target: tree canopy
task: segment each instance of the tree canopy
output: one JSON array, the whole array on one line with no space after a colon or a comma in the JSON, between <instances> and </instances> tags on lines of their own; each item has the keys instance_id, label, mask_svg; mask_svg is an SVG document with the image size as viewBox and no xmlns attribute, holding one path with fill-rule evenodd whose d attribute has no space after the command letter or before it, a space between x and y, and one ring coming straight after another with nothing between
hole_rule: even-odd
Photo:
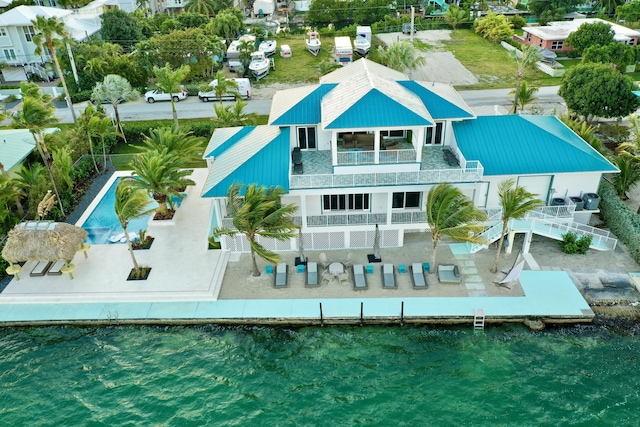
<instances>
[{"instance_id":1,"label":"tree canopy","mask_svg":"<svg viewBox=\"0 0 640 427\"><path fill-rule=\"evenodd\" d=\"M636 55L635 50L633 47L623 43L613 42L603 46L591 46L585 49L582 56L582 63L602 63L611 65L620 72L624 72L627 66L636 63Z\"/></svg>"},{"instance_id":2,"label":"tree canopy","mask_svg":"<svg viewBox=\"0 0 640 427\"><path fill-rule=\"evenodd\" d=\"M608 118L623 117L635 111L640 105L640 99L631 92L636 89L633 81L628 77L623 75L610 66L603 64L588 63L578 65L568 70L563 77L561 85L558 93L565 101L569 110L586 117L593 116Z\"/></svg>"},{"instance_id":3,"label":"tree canopy","mask_svg":"<svg viewBox=\"0 0 640 427\"><path fill-rule=\"evenodd\" d=\"M584 2L581 0L531 0L528 5L529 10L538 18L539 25L546 25L549 21L562 20L564 15L575 10L577 5Z\"/></svg>"},{"instance_id":4,"label":"tree canopy","mask_svg":"<svg viewBox=\"0 0 640 427\"><path fill-rule=\"evenodd\" d=\"M640 2L636 1L631 1L617 7L616 10L616 15L617 19L624 21L628 24L634 23L638 23L640 20Z\"/></svg>"},{"instance_id":5,"label":"tree canopy","mask_svg":"<svg viewBox=\"0 0 640 427\"><path fill-rule=\"evenodd\" d=\"M474 30L484 38L492 42L497 43L501 41L506 40L512 37L514 33L512 23L503 15L498 15L490 11L489 14L483 18L474 21Z\"/></svg>"},{"instance_id":6,"label":"tree canopy","mask_svg":"<svg viewBox=\"0 0 640 427\"><path fill-rule=\"evenodd\" d=\"M577 56L581 56L584 50L591 46L604 46L614 42L614 32L612 29L610 24L602 22L582 24L579 28L568 36L566 40L566 45L571 46Z\"/></svg>"},{"instance_id":7,"label":"tree canopy","mask_svg":"<svg viewBox=\"0 0 640 427\"><path fill-rule=\"evenodd\" d=\"M101 16L102 26L100 32L102 39L108 42L116 43L128 50L143 38L142 29L137 20L129 14L119 9L105 11Z\"/></svg>"}]
</instances>

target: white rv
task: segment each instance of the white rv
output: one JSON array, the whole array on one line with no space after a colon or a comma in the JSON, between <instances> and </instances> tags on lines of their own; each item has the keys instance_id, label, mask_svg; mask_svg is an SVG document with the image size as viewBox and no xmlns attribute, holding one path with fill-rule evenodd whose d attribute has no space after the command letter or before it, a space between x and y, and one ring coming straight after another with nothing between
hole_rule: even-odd
<instances>
[{"instance_id":1,"label":"white rv","mask_svg":"<svg viewBox=\"0 0 640 427\"><path fill-rule=\"evenodd\" d=\"M349 65L352 61L353 50L350 37L346 36L340 37L335 37L334 41L335 45L334 54L336 61L341 65Z\"/></svg>"},{"instance_id":2,"label":"white rv","mask_svg":"<svg viewBox=\"0 0 640 427\"><path fill-rule=\"evenodd\" d=\"M236 82L238 88L238 92L241 97L248 100L251 96L251 87L250 82L248 78L236 78L232 80ZM207 92L201 91L198 93L199 99L204 102L208 102L210 100L216 100L218 99L215 92L213 88L217 87L218 81L214 79L209 85L213 89ZM232 93L222 95L223 99L231 100L235 99L235 95Z\"/></svg>"}]
</instances>

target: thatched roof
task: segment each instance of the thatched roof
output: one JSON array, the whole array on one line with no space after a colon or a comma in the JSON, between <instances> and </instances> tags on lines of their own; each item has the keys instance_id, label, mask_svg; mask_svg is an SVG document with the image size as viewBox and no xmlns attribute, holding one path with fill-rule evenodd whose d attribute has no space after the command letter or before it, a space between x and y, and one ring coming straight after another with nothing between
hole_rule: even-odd
<instances>
[{"instance_id":1,"label":"thatched roof","mask_svg":"<svg viewBox=\"0 0 640 427\"><path fill-rule=\"evenodd\" d=\"M88 233L82 228L65 223L39 222L33 222L19 223L9 232L6 244L2 251L2 257L6 260L13 263L32 260L43 261L72 260L74 256L86 238Z\"/></svg>"}]
</instances>

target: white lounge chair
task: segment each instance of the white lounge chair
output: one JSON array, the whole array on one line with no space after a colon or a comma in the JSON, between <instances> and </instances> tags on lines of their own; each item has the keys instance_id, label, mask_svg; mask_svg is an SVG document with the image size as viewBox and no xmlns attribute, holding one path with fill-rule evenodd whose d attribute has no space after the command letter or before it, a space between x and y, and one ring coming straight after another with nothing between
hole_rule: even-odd
<instances>
[{"instance_id":1,"label":"white lounge chair","mask_svg":"<svg viewBox=\"0 0 640 427\"><path fill-rule=\"evenodd\" d=\"M283 287L288 287L288 267L286 263L278 263L276 269L274 287L278 288Z\"/></svg>"},{"instance_id":2,"label":"white lounge chair","mask_svg":"<svg viewBox=\"0 0 640 427\"><path fill-rule=\"evenodd\" d=\"M423 265L419 263L412 263L411 268L413 283L413 289L427 289L427 282L424 274Z\"/></svg>"},{"instance_id":3,"label":"white lounge chair","mask_svg":"<svg viewBox=\"0 0 640 427\"><path fill-rule=\"evenodd\" d=\"M39 261L34 267L30 273L31 278L32 277L40 277L45 275L53 263L49 261Z\"/></svg>"},{"instance_id":4,"label":"white lounge chair","mask_svg":"<svg viewBox=\"0 0 640 427\"><path fill-rule=\"evenodd\" d=\"M354 285L354 290L360 290L367 289L368 287L366 276L364 272L364 265L360 264L353 265Z\"/></svg>"},{"instance_id":5,"label":"white lounge chair","mask_svg":"<svg viewBox=\"0 0 640 427\"><path fill-rule=\"evenodd\" d=\"M396 289L397 285L395 281L395 269L393 264L384 264L382 269L383 279L383 288Z\"/></svg>"},{"instance_id":6,"label":"white lounge chair","mask_svg":"<svg viewBox=\"0 0 640 427\"><path fill-rule=\"evenodd\" d=\"M320 285L320 283L318 279L318 272L317 263L315 262L307 262L307 274L305 286L310 287L315 287Z\"/></svg>"},{"instance_id":7,"label":"white lounge chair","mask_svg":"<svg viewBox=\"0 0 640 427\"><path fill-rule=\"evenodd\" d=\"M62 267L67 263L63 260L58 260L50 267L47 273L47 275L62 275Z\"/></svg>"},{"instance_id":8,"label":"white lounge chair","mask_svg":"<svg viewBox=\"0 0 640 427\"><path fill-rule=\"evenodd\" d=\"M112 243L126 243L126 238L125 233L121 233L114 235L110 236L108 240ZM139 237L137 232L130 232L128 233L130 241L131 240L133 240Z\"/></svg>"}]
</instances>

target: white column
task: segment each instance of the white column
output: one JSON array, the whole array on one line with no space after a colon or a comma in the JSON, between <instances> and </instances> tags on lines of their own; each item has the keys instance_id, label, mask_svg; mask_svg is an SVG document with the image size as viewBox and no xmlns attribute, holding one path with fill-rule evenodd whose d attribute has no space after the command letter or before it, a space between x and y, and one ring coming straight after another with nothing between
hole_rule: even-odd
<instances>
[{"instance_id":1,"label":"white column","mask_svg":"<svg viewBox=\"0 0 640 427\"><path fill-rule=\"evenodd\" d=\"M391 226L392 222L392 203L393 191L389 191L387 195L387 219L386 224Z\"/></svg>"},{"instance_id":2,"label":"white column","mask_svg":"<svg viewBox=\"0 0 640 427\"><path fill-rule=\"evenodd\" d=\"M532 235L533 235L532 231L527 231L525 235L525 236L522 249L522 253L529 253L530 245L532 239Z\"/></svg>"},{"instance_id":3,"label":"white column","mask_svg":"<svg viewBox=\"0 0 640 427\"><path fill-rule=\"evenodd\" d=\"M509 246L506 249L506 254L510 254L512 253L512 249L514 245L515 231L516 230L509 230L508 235L509 242Z\"/></svg>"},{"instance_id":4,"label":"white column","mask_svg":"<svg viewBox=\"0 0 640 427\"><path fill-rule=\"evenodd\" d=\"M417 129L417 132L412 132L415 136L412 141L413 146L416 151L416 162L421 164L422 148L424 146L425 132L425 127L421 127Z\"/></svg>"},{"instance_id":5,"label":"white column","mask_svg":"<svg viewBox=\"0 0 640 427\"><path fill-rule=\"evenodd\" d=\"M338 164L337 151L337 132L333 131L332 134L331 140L332 160L332 165L335 166Z\"/></svg>"},{"instance_id":6,"label":"white column","mask_svg":"<svg viewBox=\"0 0 640 427\"><path fill-rule=\"evenodd\" d=\"M374 133L374 162L375 164L379 164L379 160L380 146L380 132L381 131L377 130Z\"/></svg>"},{"instance_id":7,"label":"white column","mask_svg":"<svg viewBox=\"0 0 640 427\"><path fill-rule=\"evenodd\" d=\"M307 229L307 220L306 199L306 195L301 195L300 198L300 202L299 209L301 217L302 227L303 231Z\"/></svg>"}]
</instances>

